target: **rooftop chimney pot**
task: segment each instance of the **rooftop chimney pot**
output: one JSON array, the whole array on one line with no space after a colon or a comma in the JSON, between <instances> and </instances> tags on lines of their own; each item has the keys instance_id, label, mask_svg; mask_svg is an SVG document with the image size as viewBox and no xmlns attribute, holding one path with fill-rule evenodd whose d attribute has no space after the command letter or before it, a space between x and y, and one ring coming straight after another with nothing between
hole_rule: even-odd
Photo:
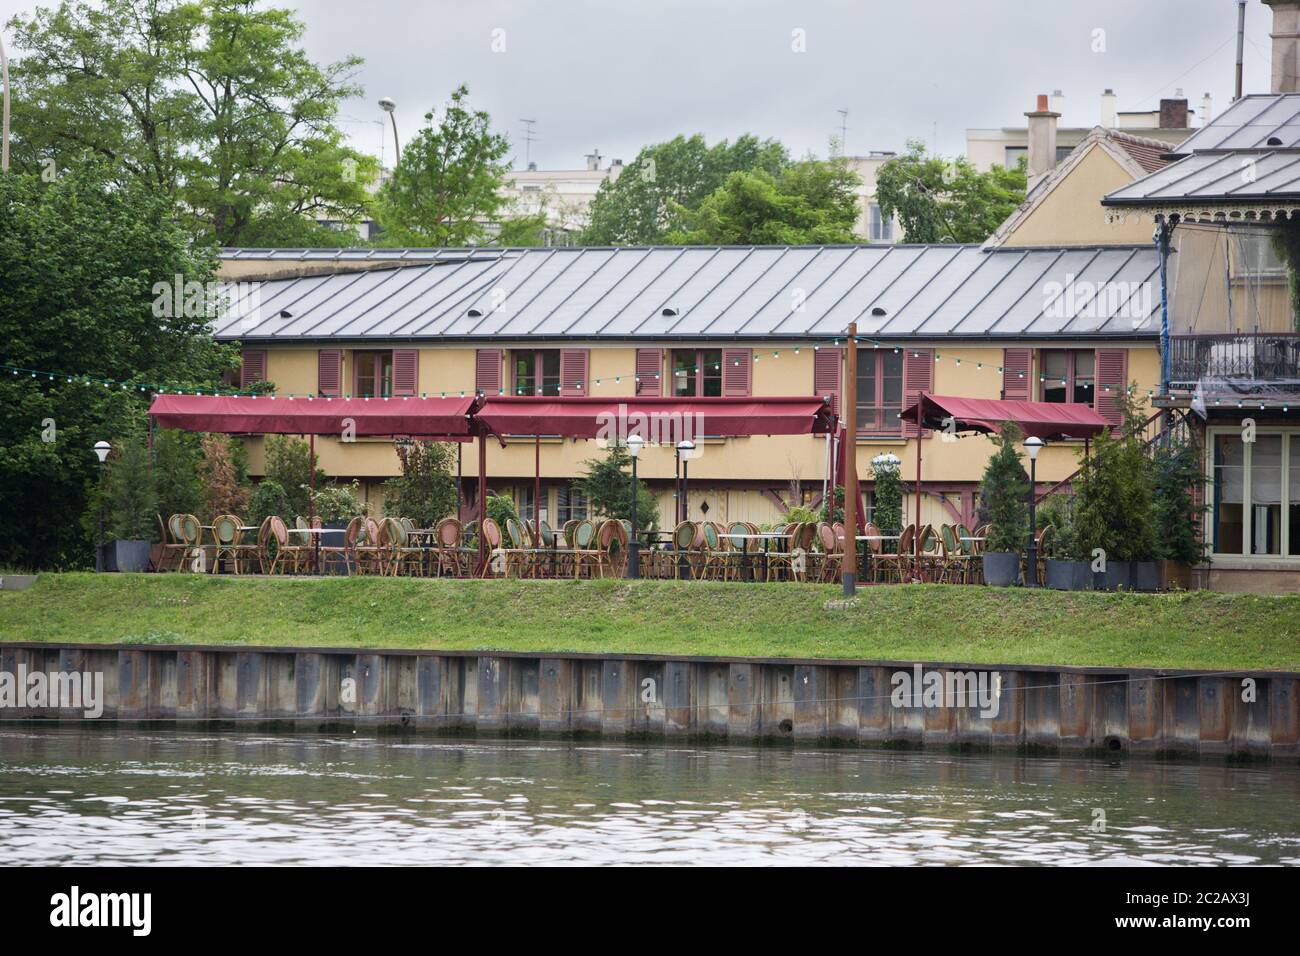
<instances>
[{"instance_id":1,"label":"rooftop chimney pot","mask_svg":"<svg viewBox=\"0 0 1300 956\"><path fill-rule=\"evenodd\" d=\"M1031 190L1040 179L1056 167L1057 123L1060 113L1048 109L1048 96L1040 93L1037 97L1037 110L1025 114L1028 119L1028 152L1027 165L1028 186Z\"/></svg>"},{"instance_id":2,"label":"rooftop chimney pot","mask_svg":"<svg viewBox=\"0 0 1300 956\"><path fill-rule=\"evenodd\" d=\"M1300 3L1295 0L1263 0L1264 4L1272 8L1272 23L1270 34L1272 40L1271 57L1271 93L1291 93L1300 92Z\"/></svg>"}]
</instances>

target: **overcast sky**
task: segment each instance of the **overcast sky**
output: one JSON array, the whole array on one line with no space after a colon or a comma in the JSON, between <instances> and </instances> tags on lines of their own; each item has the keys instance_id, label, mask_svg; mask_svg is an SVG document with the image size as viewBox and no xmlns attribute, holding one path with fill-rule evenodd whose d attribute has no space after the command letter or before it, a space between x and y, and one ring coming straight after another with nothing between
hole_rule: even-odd
<instances>
[{"instance_id":1,"label":"overcast sky","mask_svg":"<svg viewBox=\"0 0 1300 956\"><path fill-rule=\"evenodd\" d=\"M1099 116L1099 95L1106 86L1116 90L1120 110L1151 109L1181 86L1195 110L1208 90L1220 112L1232 97L1236 3L1231 0L640 0L280 0L277 4L296 8L307 25L306 47L320 61L356 54L366 60L358 78L367 94L344 106L345 127L358 147L392 158L392 142L376 102L381 95L396 99L399 131L404 141L460 81L516 146L516 166L524 166L523 118L536 119L532 158L544 169L581 168L584 155L597 147L606 159L632 160L640 147L682 133L702 132L710 142L746 132L779 138L796 154L825 154L847 108L847 153L902 148L908 138L922 138L947 155L964 151L966 128L1022 125L1036 93L1064 92L1063 125L1095 125ZM1259 0L1247 3L1245 91L1268 92L1270 11ZM40 5L30 0L0 0L0 20Z\"/></svg>"}]
</instances>

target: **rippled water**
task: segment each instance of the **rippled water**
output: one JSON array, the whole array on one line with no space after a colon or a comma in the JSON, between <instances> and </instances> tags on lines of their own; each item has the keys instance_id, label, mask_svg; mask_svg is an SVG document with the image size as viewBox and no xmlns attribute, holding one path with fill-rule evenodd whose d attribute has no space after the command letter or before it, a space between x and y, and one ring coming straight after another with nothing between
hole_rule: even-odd
<instances>
[{"instance_id":1,"label":"rippled water","mask_svg":"<svg viewBox=\"0 0 1300 956\"><path fill-rule=\"evenodd\" d=\"M422 738L226 735L152 731L135 735L53 729L0 729L0 863L256 864L507 863L1046 863L1300 863L1300 769L1293 765L1255 766L881 751L594 745ZM1097 809L1105 812L1105 830L1094 829Z\"/></svg>"}]
</instances>

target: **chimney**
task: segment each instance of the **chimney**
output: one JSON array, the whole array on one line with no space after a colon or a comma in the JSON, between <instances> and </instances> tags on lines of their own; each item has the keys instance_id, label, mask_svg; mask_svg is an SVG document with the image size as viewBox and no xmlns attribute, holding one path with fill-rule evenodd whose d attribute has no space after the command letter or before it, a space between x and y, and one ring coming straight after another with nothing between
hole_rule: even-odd
<instances>
[{"instance_id":1,"label":"chimney","mask_svg":"<svg viewBox=\"0 0 1300 956\"><path fill-rule=\"evenodd\" d=\"M1117 122L1117 98L1112 89L1106 88L1101 96L1101 102L1100 125L1106 129L1115 129Z\"/></svg>"},{"instance_id":2,"label":"chimney","mask_svg":"<svg viewBox=\"0 0 1300 956\"><path fill-rule=\"evenodd\" d=\"M1201 104L1201 126L1209 125L1213 117L1213 101L1210 93L1206 92L1203 96Z\"/></svg>"},{"instance_id":3,"label":"chimney","mask_svg":"<svg viewBox=\"0 0 1300 956\"><path fill-rule=\"evenodd\" d=\"M621 158L612 159L609 169L609 178L616 181L623 171L624 163Z\"/></svg>"},{"instance_id":4,"label":"chimney","mask_svg":"<svg viewBox=\"0 0 1300 956\"><path fill-rule=\"evenodd\" d=\"M1300 2L1296 0L1262 0L1266 5L1272 8L1272 24L1270 35L1272 39L1271 60L1271 93L1300 93Z\"/></svg>"},{"instance_id":5,"label":"chimney","mask_svg":"<svg viewBox=\"0 0 1300 956\"><path fill-rule=\"evenodd\" d=\"M1049 100L1047 94L1039 94L1037 98L1036 109L1025 114L1028 119L1028 160L1027 165L1028 185L1031 190L1039 179L1054 169L1056 164L1057 122L1060 114L1049 109Z\"/></svg>"},{"instance_id":6,"label":"chimney","mask_svg":"<svg viewBox=\"0 0 1300 956\"><path fill-rule=\"evenodd\" d=\"M588 171L599 171L601 156L598 149L594 149L592 153L586 155L586 167Z\"/></svg>"},{"instance_id":7,"label":"chimney","mask_svg":"<svg viewBox=\"0 0 1300 956\"><path fill-rule=\"evenodd\" d=\"M1188 102L1181 89L1177 89L1174 98L1160 99L1159 128L1164 129L1188 129Z\"/></svg>"}]
</instances>

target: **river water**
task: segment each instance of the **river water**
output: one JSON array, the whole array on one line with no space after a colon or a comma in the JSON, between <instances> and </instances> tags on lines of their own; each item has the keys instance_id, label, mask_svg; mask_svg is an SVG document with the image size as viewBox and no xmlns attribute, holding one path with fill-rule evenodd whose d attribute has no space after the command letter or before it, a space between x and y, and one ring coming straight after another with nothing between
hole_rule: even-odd
<instances>
[{"instance_id":1,"label":"river water","mask_svg":"<svg viewBox=\"0 0 1300 956\"><path fill-rule=\"evenodd\" d=\"M0 864L93 864L699 863L708 864L1300 864L1300 769L1294 764L1255 765L925 752L515 742L416 737L222 734L29 729L0 726Z\"/></svg>"}]
</instances>

